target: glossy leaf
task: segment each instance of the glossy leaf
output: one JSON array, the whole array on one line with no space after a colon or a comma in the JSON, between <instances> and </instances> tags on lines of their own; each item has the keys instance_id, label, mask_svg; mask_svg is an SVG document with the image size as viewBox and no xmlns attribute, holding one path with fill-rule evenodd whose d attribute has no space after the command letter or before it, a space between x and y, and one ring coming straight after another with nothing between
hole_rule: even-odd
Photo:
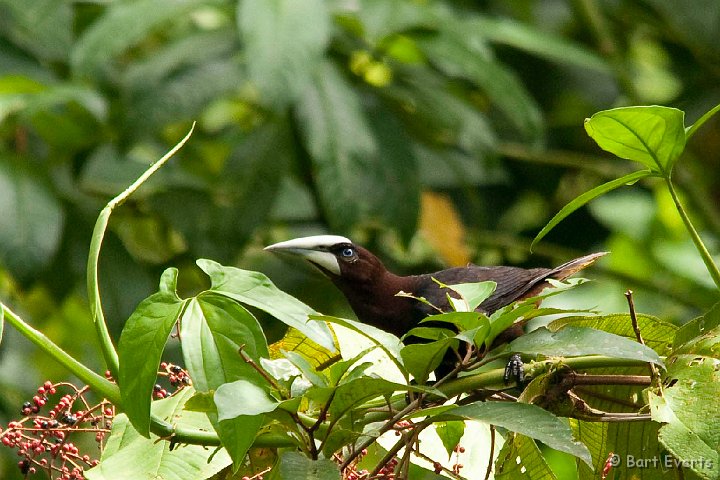
<instances>
[{"instance_id":1,"label":"glossy leaf","mask_svg":"<svg viewBox=\"0 0 720 480\"><path fill-rule=\"evenodd\" d=\"M508 351L535 355L558 356L570 356L601 355L614 358L634 359L663 366L662 360L654 350L633 340L590 328L568 326L553 333L542 327L516 339L509 344Z\"/></svg>"},{"instance_id":2,"label":"glossy leaf","mask_svg":"<svg viewBox=\"0 0 720 480\"><path fill-rule=\"evenodd\" d=\"M15 275L22 279L31 277L49 264L60 245L64 227L64 215L60 204L47 184L21 165L0 156L0 258L4 266Z\"/></svg>"},{"instance_id":3,"label":"glossy leaf","mask_svg":"<svg viewBox=\"0 0 720 480\"><path fill-rule=\"evenodd\" d=\"M648 170L641 170L629 174L614 180L607 182L584 193L574 199L566 205L546 224L533 240L531 245L531 249L558 224L569 215L592 200L619 187L632 184L643 178L655 175L654 171Z\"/></svg>"},{"instance_id":4,"label":"glossy leaf","mask_svg":"<svg viewBox=\"0 0 720 480\"><path fill-rule=\"evenodd\" d=\"M158 437L145 438L136 431L125 414L118 414L113 420L112 430L101 456L101 461L97 467L85 471L84 475L89 480L123 480L129 478L141 479L162 478L168 480L190 480L200 478L209 478L230 465L231 461L224 448L217 451L198 445L184 445L180 448L167 441L161 441ZM189 387L169 398L153 402L152 410L153 414L188 429L208 430L212 428L204 413L191 412L184 408L185 402L193 396L193 389Z\"/></svg>"},{"instance_id":5,"label":"glossy leaf","mask_svg":"<svg viewBox=\"0 0 720 480\"><path fill-rule=\"evenodd\" d=\"M151 398L161 358L166 342L186 303L176 295L177 269L171 268L165 271L161 277L159 291L141 302L127 321L123 329L118 346L118 352L120 364L118 383L120 387L124 410L136 430L145 437L149 436Z\"/></svg>"},{"instance_id":6,"label":"glossy leaf","mask_svg":"<svg viewBox=\"0 0 720 480\"><path fill-rule=\"evenodd\" d=\"M334 339L329 328L325 323L310 319L310 315L316 315L315 311L290 295L280 290L262 273L244 270L232 267L225 267L211 260L201 259L196 262L200 268L211 278L212 284L211 290L240 302L262 310L288 325L300 331L317 343L331 351L335 351Z\"/></svg>"},{"instance_id":7,"label":"glossy leaf","mask_svg":"<svg viewBox=\"0 0 720 480\"><path fill-rule=\"evenodd\" d=\"M231 419L242 416L244 421L251 421L256 416L273 411L278 407L279 402L271 397L268 393L266 389L246 380L237 380L237 381L221 385L216 391L214 395L214 401L217 407L219 421ZM250 428L250 444L254 438L257 428L254 429Z\"/></svg>"},{"instance_id":8,"label":"glossy leaf","mask_svg":"<svg viewBox=\"0 0 720 480\"><path fill-rule=\"evenodd\" d=\"M593 464L589 452L584 445L574 440L571 430L567 423L549 412L535 405L515 402L477 402L459 407L440 415L441 419L456 417L485 422L535 439L554 449L568 453L582 460L589 465Z\"/></svg>"},{"instance_id":9,"label":"glossy leaf","mask_svg":"<svg viewBox=\"0 0 720 480\"><path fill-rule=\"evenodd\" d=\"M446 338L434 342L423 344L413 344L405 346L399 353L406 371L413 376L416 381L423 384L427 379L429 374L439 366L442 361L446 351L450 348L457 347L458 340L452 338Z\"/></svg>"},{"instance_id":10,"label":"glossy leaf","mask_svg":"<svg viewBox=\"0 0 720 480\"><path fill-rule=\"evenodd\" d=\"M686 140L683 111L674 108L655 106L637 106L620 108L598 112L585 121L585 129L601 148L622 158L641 163L654 172L669 176L674 163L684 150Z\"/></svg>"},{"instance_id":11,"label":"glossy leaf","mask_svg":"<svg viewBox=\"0 0 720 480\"><path fill-rule=\"evenodd\" d=\"M299 97L310 83L315 70L321 63L325 49L330 39L330 17L327 4L321 0L308 0L300 2L292 0L240 0L238 7L238 24L241 37L245 46L245 55L251 79L262 94L262 101L280 110Z\"/></svg>"},{"instance_id":12,"label":"glossy leaf","mask_svg":"<svg viewBox=\"0 0 720 480\"><path fill-rule=\"evenodd\" d=\"M267 387L266 382L255 369L243 360L239 353L239 348L257 363L260 357L268 357L268 350L264 334L259 324L252 314L232 299L213 292L204 292L190 300L184 311L180 322L183 354L185 365L189 372L195 387L199 392L210 392L224 387L227 383L242 379L253 384ZM218 405L219 418L211 411L209 417L235 464L240 464L244 458L264 420L261 415L224 422Z\"/></svg>"}]
</instances>

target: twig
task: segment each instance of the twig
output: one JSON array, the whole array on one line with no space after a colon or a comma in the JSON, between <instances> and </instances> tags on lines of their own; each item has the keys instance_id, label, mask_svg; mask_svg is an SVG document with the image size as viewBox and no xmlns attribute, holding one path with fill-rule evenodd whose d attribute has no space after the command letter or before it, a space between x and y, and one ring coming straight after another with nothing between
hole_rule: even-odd
<instances>
[{"instance_id":1,"label":"twig","mask_svg":"<svg viewBox=\"0 0 720 480\"><path fill-rule=\"evenodd\" d=\"M496 431L494 425L491 424L489 425L491 437L490 442L490 449L489 453L488 466L486 471L485 480L489 480L492 473L493 461L494 454L495 440Z\"/></svg>"},{"instance_id":2,"label":"twig","mask_svg":"<svg viewBox=\"0 0 720 480\"><path fill-rule=\"evenodd\" d=\"M639 344L646 345L642 337L637 318L634 305L633 294L632 290L627 290L625 294L628 303L632 326L637 340ZM656 367L652 362L648 364L650 370L651 376L654 382L659 385L660 383L659 373Z\"/></svg>"}]
</instances>

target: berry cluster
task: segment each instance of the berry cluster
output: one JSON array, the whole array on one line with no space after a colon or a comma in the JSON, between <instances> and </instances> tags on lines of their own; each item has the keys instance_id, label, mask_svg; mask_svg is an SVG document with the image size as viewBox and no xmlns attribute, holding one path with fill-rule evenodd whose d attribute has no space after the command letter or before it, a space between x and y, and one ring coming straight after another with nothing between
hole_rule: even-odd
<instances>
[{"instance_id":1,"label":"berry cluster","mask_svg":"<svg viewBox=\"0 0 720 480\"><path fill-rule=\"evenodd\" d=\"M13 448L21 459L17 464L23 475L28 476L44 469L50 479L65 480L80 480L84 478L84 469L95 466L99 461L86 454L81 454L76 446L70 440L71 435L77 432L95 432L95 438L101 448L105 436L110 430L115 413L114 407L104 400L94 405L90 405L85 397L88 387L78 388L69 383L53 383L47 380L38 390L32 400L24 403L21 409L22 419L10 422L4 431L0 426L0 443L6 447ZM58 389L66 390L70 392L62 395L44 415L43 408L51 403L51 398L58 393Z\"/></svg>"},{"instance_id":2,"label":"berry cluster","mask_svg":"<svg viewBox=\"0 0 720 480\"><path fill-rule=\"evenodd\" d=\"M167 377L169 383L174 388L176 392L183 388L192 384L188 372L179 366L168 362L161 362L160 367L159 376ZM156 384L153 389L153 397L157 399L165 398L171 395L162 385Z\"/></svg>"}]
</instances>

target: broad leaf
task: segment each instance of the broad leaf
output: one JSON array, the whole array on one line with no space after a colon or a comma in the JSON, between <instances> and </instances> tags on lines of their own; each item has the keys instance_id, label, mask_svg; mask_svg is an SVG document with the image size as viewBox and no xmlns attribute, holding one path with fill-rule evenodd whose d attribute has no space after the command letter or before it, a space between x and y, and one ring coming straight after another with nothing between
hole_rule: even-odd
<instances>
[{"instance_id":1,"label":"broad leaf","mask_svg":"<svg viewBox=\"0 0 720 480\"><path fill-rule=\"evenodd\" d=\"M277 478L280 480L340 480L341 477L338 465L330 459L323 459L313 460L299 452L286 451L281 454L279 463L276 468L280 471Z\"/></svg>"},{"instance_id":2,"label":"broad leaf","mask_svg":"<svg viewBox=\"0 0 720 480\"><path fill-rule=\"evenodd\" d=\"M707 312L703 315L692 320L681 327L676 334L673 343L673 348L677 350L687 344L691 344L697 342L699 337L706 334L720 326L720 303L717 303Z\"/></svg>"},{"instance_id":3,"label":"broad leaf","mask_svg":"<svg viewBox=\"0 0 720 480\"><path fill-rule=\"evenodd\" d=\"M270 358L287 360L283 357L285 352L290 351L299 353L303 355L305 359L309 361L312 366L320 370L337 361L342 358L339 351L332 352L313 341L299 331L293 328L289 328L281 339L269 346ZM317 320L323 318L311 316L311 319Z\"/></svg>"},{"instance_id":4,"label":"broad leaf","mask_svg":"<svg viewBox=\"0 0 720 480\"><path fill-rule=\"evenodd\" d=\"M329 328L325 323L312 320L309 315L317 315L314 310L290 295L280 290L262 273L244 270L232 267L225 267L211 260L199 259L196 263L206 273L210 276L212 284L211 290L240 302L254 307L264 311L290 326L300 331L312 340L331 351L336 351L332 334Z\"/></svg>"},{"instance_id":5,"label":"broad leaf","mask_svg":"<svg viewBox=\"0 0 720 480\"><path fill-rule=\"evenodd\" d=\"M438 420L443 420L460 417L464 419L481 421L525 435L540 441L550 447L570 454L579 458L589 465L592 464L590 453L584 445L574 440L571 430L567 423L549 412L535 405L515 402L476 402L471 404L459 407L440 415Z\"/></svg>"},{"instance_id":6,"label":"broad leaf","mask_svg":"<svg viewBox=\"0 0 720 480\"><path fill-rule=\"evenodd\" d=\"M500 480L516 480L520 479L535 480L557 480L557 478L549 466L538 446L532 439L524 435L515 434L507 439L500 452L496 461L494 478Z\"/></svg>"},{"instance_id":7,"label":"broad leaf","mask_svg":"<svg viewBox=\"0 0 720 480\"><path fill-rule=\"evenodd\" d=\"M465 309L463 310L456 308L457 311L463 311L472 312L485 300L490 297L497 287L497 283L493 281L484 281L486 282L468 283L451 285L447 285L446 287L458 293L464 302Z\"/></svg>"},{"instance_id":8,"label":"broad leaf","mask_svg":"<svg viewBox=\"0 0 720 480\"><path fill-rule=\"evenodd\" d=\"M542 229L533 240L531 244L531 249L558 224L569 215L592 200L619 187L632 184L643 178L656 174L650 170L642 170L634 172L596 187L578 196L562 208Z\"/></svg>"},{"instance_id":9,"label":"broad leaf","mask_svg":"<svg viewBox=\"0 0 720 480\"><path fill-rule=\"evenodd\" d=\"M162 274L159 291L141 302L125 324L118 345L118 352L120 365L118 383L120 387L124 410L137 431L144 436L149 436L151 398L161 358L166 342L186 303L176 295L177 269L169 268Z\"/></svg>"},{"instance_id":10,"label":"broad leaf","mask_svg":"<svg viewBox=\"0 0 720 480\"><path fill-rule=\"evenodd\" d=\"M258 363L259 357L268 357L268 349L262 329L253 315L232 299L210 291L202 293L190 301L182 316L181 323L181 332L183 357L196 389L201 392L207 392L221 388L228 382L244 379L257 385L265 385L265 381L255 369L243 360L237 351L242 347L244 353ZM212 411L208 416L236 465L240 464L245 456L264 420L260 415L249 418L223 422Z\"/></svg>"},{"instance_id":11,"label":"broad leaf","mask_svg":"<svg viewBox=\"0 0 720 480\"><path fill-rule=\"evenodd\" d=\"M663 366L662 361L656 352L650 348L635 341L616 335L590 328L568 326L556 332L551 332L543 327L537 329L512 341L507 347L508 351L535 355L558 356L568 356L601 355L614 358L634 359Z\"/></svg>"},{"instance_id":12,"label":"broad leaf","mask_svg":"<svg viewBox=\"0 0 720 480\"><path fill-rule=\"evenodd\" d=\"M455 448L459 443L463 436L465 429L465 423L462 421L448 421L446 422L439 422L435 424L436 429L436 433L441 440L450 458Z\"/></svg>"},{"instance_id":13,"label":"broad leaf","mask_svg":"<svg viewBox=\"0 0 720 480\"><path fill-rule=\"evenodd\" d=\"M653 420L663 424L659 431L658 440L676 458L667 460L677 462L693 471L704 479L718 479L717 469L720 461L720 431L717 427L720 422L720 373L717 368L718 359L699 353L672 357L668 360L668 370L663 382L664 386L661 395L650 393L650 409Z\"/></svg>"},{"instance_id":14,"label":"broad leaf","mask_svg":"<svg viewBox=\"0 0 720 480\"><path fill-rule=\"evenodd\" d=\"M242 415L245 422L252 420L255 415L262 419L261 414L270 412L278 408L279 402L270 396L265 388L260 387L254 383L246 380L237 380L237 381L221 385L216 391L214 395L214 401L217 407L219 421L233 419ZM253 441L257 428L251 432L252 436L251 441Z\"/></svg>"},{"instance_id":15,"label":"broad leaf","mask_svg":"<svg viewBox=\"0 0 720 480\"><path fill-rule=\"evenodd\" d=\"M423 344L413 344L405 346L400 353L405 370L414 377L417 382L424 383L427 379L429 374L435 370L441 363L447 350L457 346L458 341L453 338L446 338L434 342Z\"/></svg>"},{"instance_id":16,"label":"broad leaf","mask_svg":"<svg viewBox=\"0 0 720 480\"><path fill-rule=\"evenodd\" d=\"M669 176L674 163L684 150L686 140L683 111L673 108L657 106L632 106L602 111L585 120L585 129L601 148L622 158L641 163L654 172Z\"/></svg>"},{"instance_id":17,"label":"broad leaf","mask_svg":"<svg viewBox=\"0 0 720 480\"><path fill-rule=\"evenodd\" d=\"M250 77L262 95L262 102L270 104L279 111L298 98L311 81L314 71L321 63L325 49L330 39L330 17L327 4L322 0L306 0L299 2L292 0L240 0L237 11L240 34L244 44L244 56L247 62Z\"/></svg>"},{"instance_id":18,"label":"broad leaf","mask_svg":"<svg viewBox=\"0 0 720 480\"><path fill-rule=\"evenodd\" d=\"M134 429L125 414L119 414L113 420L112 430L98 466L85 472L85 477L89 480L124 480L129 478L140 479L186 480L212 477L232 462L224 449L216 451L200 445L184 445L179 448L172 443L156 437L145 438ZM153 414L185 428L203 430L207 431L211 429L205 414L188 411L184 408L185 402L193 396L193 389L189 387L169 398L153 402Z\"/></svg>"}]
</instances>

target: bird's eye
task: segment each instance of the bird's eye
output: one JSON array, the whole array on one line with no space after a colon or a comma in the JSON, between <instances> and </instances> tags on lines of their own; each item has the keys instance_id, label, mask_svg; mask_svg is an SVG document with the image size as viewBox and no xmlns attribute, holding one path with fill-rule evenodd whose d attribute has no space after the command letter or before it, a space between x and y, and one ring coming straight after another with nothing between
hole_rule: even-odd
<instances>
[{"instance_id":1,"label":"bird's eye","mask_svg":"<svg viewBox=\"0 0 720 480\"><path fill-rule=\"evenodd\" d=\"M341 253L341 255L345 258L349 258L354 256L356 254L355 253L354 249L347 247L349 248L344 248Z\"/></svg>"}]
</instances>

